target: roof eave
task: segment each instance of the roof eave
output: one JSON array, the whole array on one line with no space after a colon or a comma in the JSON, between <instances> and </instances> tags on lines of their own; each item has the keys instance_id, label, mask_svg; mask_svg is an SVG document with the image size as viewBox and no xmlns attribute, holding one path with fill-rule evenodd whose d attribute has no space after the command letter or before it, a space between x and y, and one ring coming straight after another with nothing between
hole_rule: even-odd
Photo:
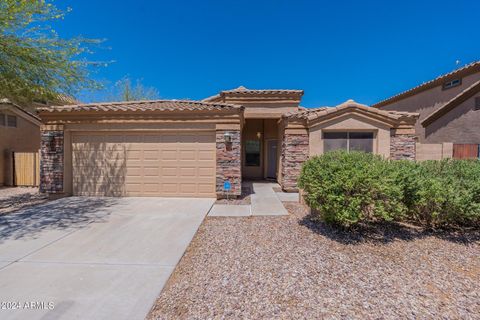
<instances>
[{"instance_id":1,"label":"roof eave","mask_svg":"<svg viewBox=\"0 0 480 320\"><path fill-rule=\"evenodd\" d=\"M480 72L480 60L466 65L460 68L445 74L441 75L434 79L421 84L415 87L397 94L389 98L383 100L370 106L376 108L381 108L392 103L402 100L419 93L441 85L444 82L457 77L464 77L477 72Z\"/></svg>"},{"instance_id":2,"label":"roof eave","mask_svg":"<svg viewBox=\"0 0 480 320\"><path fill-rule=\"evenodd\" d=\"M480 79L468 88L453 98L444 105L432 113L427 117L421 121L421 126L426 127L430 125L437 120L445 115L459 105L464 102L473 97L476 93L480 92Z\"/></svg>"}]
</instances>

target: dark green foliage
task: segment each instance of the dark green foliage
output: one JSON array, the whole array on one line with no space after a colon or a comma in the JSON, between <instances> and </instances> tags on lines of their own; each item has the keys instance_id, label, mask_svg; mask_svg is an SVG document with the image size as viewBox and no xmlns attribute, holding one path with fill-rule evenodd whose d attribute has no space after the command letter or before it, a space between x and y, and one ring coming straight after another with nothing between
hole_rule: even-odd
<instances>
[{"instance_id":1,"label":"dark green foliage","mask_svg":"<svg viewBox=\"0 0 480 320\"><path fill-rule=\"evenodd\" d=\"M332 152L311 159L304 164L299 181L300 188L304 189L306 202L316 212L315 217L332 223L348 226L361 222L388 221L394 220L415 222L429 228L447 227L480 226L480 161L472 160L452 160L417 162L407 161L389 161L374 155L357 152Z\"/></svg>"},{"instance_id":2,"label":"dark green foliage","mask_svg":"<svg viewBox=\"0 0 480 320\"><path fill-rule=\"evenodd\" d=\"M418 163L408 162L392 162L399 174L398 183L402 185L404 192L403 201L408 209L407 214L408 219L419 223L427 227L434 228L446 226L472 226L480 224L480 162L476 160L443 160L441 161L427 161Z\"/></svg>"},{"instance_id":3,"label":"dark green foliage","mask_svg":"<svg viewBox=\"0 0 480 320\"><path fill-rule=\"evenodd\" d=\"M94 68L106 64L87 60L92 48L102 42L101 40L78 37L70 39L61 38L51 26L56 22L61 21L70 9L63 11L57 8L51 1L39 0L1 0L0 5L0 99L6 98L23 105L29 105L33 101L47 101L55 103L72 100L69 97L82 90L99 88L100 84L92 79L89 75Z\"/></svg>"},{"instance_id":4,"label":"dark green foliage","mask_svg":"<svg viewBox=\"0 0 480 320\"><path fill-rule=\"evenodd\" d=\"M402 203L402 188L395 183L395 174L392 167L379 156L360 152L331 152L324 155L312 158L304 164L298 185L305 191L305 200L310 207L318 212L319 216L327 222L348 226L363 221L393 220L404 213L405 207Z\"/></svg>"}]
</instances>

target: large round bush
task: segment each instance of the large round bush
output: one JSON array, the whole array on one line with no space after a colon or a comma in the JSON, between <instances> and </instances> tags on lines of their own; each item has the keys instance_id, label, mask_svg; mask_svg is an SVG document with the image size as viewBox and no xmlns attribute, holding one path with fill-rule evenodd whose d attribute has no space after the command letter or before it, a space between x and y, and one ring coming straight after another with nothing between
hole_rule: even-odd
<instances>
[{"instance_id":1,"label":"large round bush","mask_svg":"<svg viewBox=\"0 0 480 320\"><path fill-rule=\"evenodd\" d=\"M312 208L316 218L344 226L348 226L364 221L390 221L403 215L405 211L405 206L402 202L403 196L402 186L397 183L395 168L379 156L360 152L353 152L335 151L311 158L303 166L298 186L304 190L306 203Z\"/></svg>"},{"instance_id":2,"label":"large round bush","mask_svg":"<svg viewBox=\"0 0 480 320\"><path fill-rule=\"evenodd\" d=\"M403 189L403 201L408 209L407 214L408 219L430 228L453 226L477 226L480 222L480 162L476 160L444 160L440 161L427 161L418 163L408 162L391 162L396 169L398 180Z\"/></svg>"},{"instance_id":3,"label":"large round bush","mask_svg":"<svg viewBox=\"0 0 480 320\"><path fill-rule=\"evenodd\" d=\"M480 160L451 160L417 162L409 161L390 161L375 155L358 152L350 153L339 151L313 157L304 164L298 184L304 191L306 203L312 208L314 218L345 226L349 226L363 221L366 222L400 220L413 222L429 228L450 227L480 227Z\"/></svg>"}]
</instances>

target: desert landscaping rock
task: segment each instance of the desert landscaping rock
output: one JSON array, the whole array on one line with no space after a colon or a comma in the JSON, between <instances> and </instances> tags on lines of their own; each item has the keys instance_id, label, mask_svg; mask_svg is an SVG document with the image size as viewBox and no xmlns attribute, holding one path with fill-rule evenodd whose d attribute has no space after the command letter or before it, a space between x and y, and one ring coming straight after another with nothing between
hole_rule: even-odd
<instances>
[{"instance_id":1,"label":"desert landscaping rock","mask_svg":"<svg viewBox=\"0 0 480 320\"><path fill-rule=\"evenodd\" d=\"M44 203L48 201L48 195L39 192L38 188L34 187L2 187L0 190L0 215L9 213L20 209L39 204Z\"/></svg>"},{"instance_id":2,"label":"desert landscaping rock","mask_svg":"<svg viewBox=\"0 0 480 320\"><path fill-rule=\"evenodd\" d=\"M229 218L210 217L206 219L149 315L149 319L299 319L329 318L342 319L430 319L434 318L453 319L475 319L480 313L480 246L478 233L460 234L444 233L434 234L411 228L386 226L373 229L347 232L312 223L306 216L306 209L300 204L286 203L290 216Z\"/></svg>"}]
</instances>

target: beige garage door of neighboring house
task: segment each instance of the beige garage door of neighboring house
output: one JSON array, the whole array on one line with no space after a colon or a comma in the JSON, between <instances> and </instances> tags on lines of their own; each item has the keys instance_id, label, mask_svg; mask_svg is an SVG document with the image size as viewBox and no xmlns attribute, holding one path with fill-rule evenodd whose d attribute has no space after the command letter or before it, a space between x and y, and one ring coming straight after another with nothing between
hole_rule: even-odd
<instances>
[{"instance_id":1,"label":"beige garage door of neighboring house","mask_svg":"<svg viewBox=\"0 0 480 320\"><path fill-rule=\"evenodd\" d=\"M190 131L192 132L132 133L104 133L100 132L84 133L73 133L72 140L73 190L74 195L118 196L160 196L183 197L215 197L216 150L214 132Z\"/></svg>"}]
</instances>

